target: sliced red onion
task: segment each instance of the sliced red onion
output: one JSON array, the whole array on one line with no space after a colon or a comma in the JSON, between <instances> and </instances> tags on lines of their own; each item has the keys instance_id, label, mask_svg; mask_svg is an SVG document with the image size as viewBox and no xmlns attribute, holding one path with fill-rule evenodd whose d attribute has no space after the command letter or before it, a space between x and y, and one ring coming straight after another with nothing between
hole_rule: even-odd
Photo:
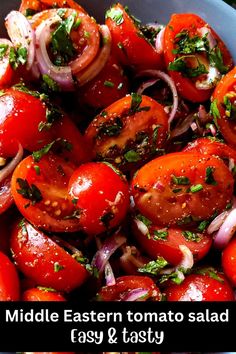
<instances>
[{"instance_id":1,"label":"sliced red onion","mask_svg":"<svg viewBox=\"0 0 236 354\"><path fill-rule=\"evenodd\" d=\"M75 89L73 80L72 73L70 66L55 66L50 59L47 50L47 45L51 39L51 26L62 21L58 15L55 15L50 18L46 20L41 22L41 24L37 27L35 32L36 36L36 58L38 65L40 71L42 75L46 74L52 78L56 82L57 82L61 89L65 91L71 91Z\"/></svg>"},{"instance_id":2,"label":"sliced red onion","mask_svg":"<svg viewBox=\"0 0 236 354\"><path fill-rule=\"evenodd\" d=\"M139 288L131 290L122 297L122 301L132 301L145 300L145 299L149 294L149 290L141 288Z\"/></svg>"},{"instance_id":3,"label":"sliced red onion","mask_svg":"<svg viewBox=\"0 0 236 354\"><path fill-rule=\"evenodd\" d=\"M139 231L144 235L148 235L149 231L147 226L140 220L136 218L135 217L134 221Z\"/></svg>"},{"instance_id":4,"label":"sliced red onion","mask_svg":"<svg viewBox=\"0 0 236 354\"><path fill-rule=\"evenodd\" d=\"M208 115L206 109L203 105L200 104L198 110L198 117L200 122L204 124L205 123L208 121Z\"/></svg>"},{"instance_id":5,"label":"sliced red onion","mask_svg":"<svg viewBox=\"0 0 236 354\"><path fill-rule=\"evenodd\" d=\"M156 37L155 44L155 48L157 52L157 53L162 54L164 51L164 39L165 27L163 27L157 35Z\"/></svg>"},{"instance_id":6,"label":"sliced red onion","mask_svg":"<svg viewBox=\"0 0 236 354\"><path fill-rule=\"evenodd\" d=\"M218 82L221 78L221 75L219 71L216 67L210 66L209 65L209 70L205 80L197 80L195 84L196 88L202 90L208 90L215 87Z\"/></svg>"},{"instance_id":7,"label":"sliced red onion","mask_svg":"<svg viewBox=\"0 0 236 354\"><path fill-rule=\"evenodd\" d=\"M116 282L116 280L114 275L113 270L109 262L107 262L105 266L105 273L106 285L109 286L114 285ZM96 238L96 242L98 249L101 249L102 246L101 241L99 238Z\"/></svg>"},{"instance_id":8,"label":"sliced red onion","mask_svg":"<svg viewBox=\"0 0 236 354\"><path fill-rule=\"evenodd\" d=\"M194 264L193 254L192 253L188 247L184 245L179 245L179 248L183 255L183 257L179 265L178 266L178 270L179 268L187 270L192 268Z\"/></svg>"},{"instance_id":9,"label":"sliced red onion","mask_svg":"<svg viewBox=\"0 0 236 354\"><path fill-rule=\"evenodd\" d=\"M95 78L104 67L106 63L110 56L111 48L111 34L109 28L105 25L100 25L99 28L100 28L100 32L102 36L103 46L99 53L95 59L84 71L80 71L76 76L77 79L80 87L84 85L88 82Z\"/></svg>"},{"instance_id":10,"label":"sliced red onion","mask_svg":"<svg viewBox=\"0 0 236 354\"><path fill-rule=\"evenodd\" d=\"M209 129L212 135L215 136L216 136L217 132L217 130L214 124L210 124L209 127Z\"/></svg>"},{"instance_id":11,"label":"sliced red onion","mask_svg":"<svg viewBox=\"0 0 236 354\"><path fill-rule=\"evenodd\" d=\"M203 27L199 29L198 30L198 31L201 36L201 37L205 37L205 35L209 43L209 49L213 49L217 44L216 40L212 34L211 30L207 27Z\"/></svg>"},{"instance_id":12,"label":"sliced red onion","mask_svg":"<svg viewBox=\"0 0 236 354\"><path fill-rule=\"evenodd\" d=\"M27 55L26 70L30 70L33 64L35 56L35 33L26 17L22 13L18 11L11 11L7 16L5 20L5 25L9 36L14 46L20 46L27 49Z\"/></svg>"},{"instance_id":13,"label":"sliced red onion","mask_svg":"<svg viewBox=\"0 0 236 354\"><path fill-rule=\"evenodd\" d=\"M10 176L16 167L22 159L23 157L23 150L22 145L19 144L18 149L18 151L15 157L11 160L9 164L7 164L4 168L0 170L0 183L4 180L9 176Z\"/></svg>"},{"instance_id":14,"label":"sliced red onion","mask_svg":"<svg viewBox=\"0 0 236 354\"><path fill-rule=\"evenodd\" d=\"M195 119L195 114L193 113L191 113L181 122L177 124L175 128L171 131L170 136L170 138L174 138L180 136L186 132L187 132L191 125Z\"/></svg>"},{"instance_id":15,"label":"sliced red onion","mask_svg":"<svg viewBox=\"0 0 236 354\"><path fill-rule=\"evenodd\" d=\"M229 214L229 211L224 211L215 218L214 219L210 224L207 229L207 233L210 234L217 231L222 225Z\"/></svg>"},{"instance_id":16,"label":"sliced red onion","mask_svg":"<svg viewBox=\"0 0 236 354\"><path fill-rule=\"evenodd\" d=\"M92 265L96 267L100 273L104 270L106 264L113 253L123 244L127 241L125 237L120 234L118 235L115 234L107 239L106 240L102 246L100 250L98 250L94 256L92 261Z\"/></svg>"},{"instance_id":17,"label":"sliced red onion","mask_svg":"<svg viewBox=\"0 0 236 354\"><path fill-rule=\"evenodd\" d=\"M142 83L137 90L137 93L140 95L142 95L145 90L150 87L157 83L160 80L158 79L153 79Z\"/></svg>"},{"instance_id":18,"label":"sliced red onion","mask_svg":"<svg viewBox=\"0 0 236 354\"><path fill-rule=\"evenodd\" d=\"M198 127L196 123L197 122L193 122L193 124L192 122L190 126L193 131L195 131L199 128Z\"/></svg>"},{"instance_id":19,"label":"sliced red onion","mask_svg":"<svg viewBox=\"0 0 236 354\"><path fill-rule=\"evenodd\" d=\"M173 99L173 103L171 113L170 113L168 121L169 123L170 124L174 118L178 108L178 95L177 90L175 84L173 80L169 75L162 71L158 70L147 70L140 72L138 75L138 77L143 76L149 76L153 78L161 79L161 80L165 81L170 88L172 93Z\"/></svg>"},{"instance_id":20,"label":"sliced red onion","mask_svg":"<svg viewBox=\"0 0 236 354\"><path fill-rule=\"evenodd\" d=\"M214 246L219 249L224 249L233 236L236 230L236 208L234 208L229 214L226 218L222 225L214 237Z\"/></svg>"},{"instance_id":21,"label":"sliced red onion","mask_svg":"<svg viewBox=\"0 0 236 354\"><path fill-rule=\"evenodd\" d=\"M229 170L232 171L233 170L235 166L235 162L233 158L229 158Z\"/></svg>"}]
</instances>

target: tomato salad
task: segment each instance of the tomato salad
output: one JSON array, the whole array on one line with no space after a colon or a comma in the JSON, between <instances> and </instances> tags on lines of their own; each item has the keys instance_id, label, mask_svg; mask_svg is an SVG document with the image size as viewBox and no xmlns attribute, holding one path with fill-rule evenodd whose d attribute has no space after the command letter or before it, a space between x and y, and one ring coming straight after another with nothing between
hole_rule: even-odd
<instances>
[{"instance_id":1,"label":"tomato salad","mask_svg":"<svg viewBox=\"0 0 236 354\"><path fill-rule=\"evenodd\" d=\"M132 14L127 7L117 3L106 10L103 23L98 23L85 9L72 0L22 0L20 7L6 15L5 22L8 38L0 38L0 301L66 301L75 298L98 301L234 301L236 282L236 210L235 187L236 163L236 69L231 55L222 39L206 21L195 14L173 14L167 24L152 23L144 24Z\"/></svg>"}]
</instances>

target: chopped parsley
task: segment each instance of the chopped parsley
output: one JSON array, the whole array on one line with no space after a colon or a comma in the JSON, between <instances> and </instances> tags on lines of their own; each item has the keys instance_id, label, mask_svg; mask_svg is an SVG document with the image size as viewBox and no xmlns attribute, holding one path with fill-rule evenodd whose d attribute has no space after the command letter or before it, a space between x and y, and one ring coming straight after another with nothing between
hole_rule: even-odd
<instances>
[{"instance_id":1,"label":"chopped parsley","mask_svg":"<svg viewBox=\"0 0 236 354\"><path fill-rule=\"evenodd\" d=\"M178 177L174 175L172 175L172 182L177 185L189 185L190 183L190 181L188 177L184 176L180 176Z\"/></svg>"},{"instance_id":2,"label":"chopped parsley","mask_svg":"<svg viewBox=\"0 0 236 354\"><path fill-rule=\"evenodd\" d=\"M164 268L169 263L162 257L158 257L156 261L151 261L143 266L143 267L138 268L138 272L142 273L149 274L156 276L159 274L160 270Z\"/></svg>"},{"instance_id":3,"label":"chopped parsley","mask_svg":"<svg viewBox=\"0 0 236 354\"><path fill-rule=\"evenodd\" d=\"M189 36L189 31L185 30L176 35L174 39L178 40L177 44L177 48L172 52L175 54L180 54L178 53L185 54L191 54L206 51L208 46L208 42L206 36L200 37L196 35L192 37Z\"/></svg>"},{"instance_id":4,"label":"chopped parsley","mask_svg":"<svg viewBox=\"0 0 236 354\"><path fill-rule=\"evenodd\" d=\"M106 80L104 82L104 86L113 88L114 87L114 83L110 81Z\"/></svg>"},{"instance_id":5,"label":"chopped parsley","mask_svg":"<svg viewBox=\"0 0 236 354\"><path fill-rule=\"evenodd\" d=\"M139 154L134 150L131 150L127 151L124 155L125 160L128 162L137 162L141 160L141 158Z\"/></svg>"},{"instance_id":6,"label":"chopped parsley","mask_svg":"<svg viewBox=\"0 0 236 354\"><path fill-rule=\"evenodd\" d=\"M197 274L199 274L211 277L211 278L216 280L222 283L224 283L224 279L221 278L218 274L216 270L212 267L208 267L204 268L199 268L195 269L194 273Z\"/></svg>"},{"instance_id":7,"label":"chopped parsley","mask_svg":"<svg viewBox=\"0 0 236 354\"><path fill-rule=\"evenodd\" d=\"M46 145L41 149L32 153L32 155L34 162L39 162L44 155L48 154L48 153L51 149L54 144L55 144L55 140L50 143Z\"/></svg>"},{"instance_id":8,"label":"chopped parsley","mask_svg":"<svg viewBox=\"0 0 236 354\"><path fill-rule=\"evenodd\" d=\"M57 66L61 66L66 64L73 58L76 53L73 43L70 37L70 33L73 27L74 21L75 23L76 13L75 13L71 15L66 19L61 21L51 36L51 41L50 46L52 53L54 57L53 59L53 63Z\"/></svg>"},{"instance_id":9,"label":"chopped parsley","mask_svg":"<svg viewBox=\"0 0 236 354\"><path fill-rule=\"evenodd\" d=\"M36 10L29 8L28 7L25 11L25 16L28 17L32 17L35 13L36 15Z\"/></svg>"},{"instance_id":10,"label":"chopped parsley","mask_svg":"<svg viewBox=\"0 0 236 354\"><path fill-rule=\"evenodd\" d=\"M50 130L54 122L59 120L61 119L63 115L59 107L58 107L47 100L46 105L46 122L41 121L38 126L38 129L40 132L44 130Z\"/></svg>"},{"instance_id":11,"label":"chopped parsley","mask_svg":"<svg viewBox=\"0 0 236 354\"><path fill-rule=\"evenodd\" d=\"M6 53L9 47L9 45L5 44L1 44L0 47L0 60L2 60Z\"/></svg>"},{"instance_id":12,"label":"chopped parsley","mask_svg":"<svg viewBox=\"0 0 236 354\"><path fill-rule=\"evenodd\" d=\"M54 272L59 272L59 271L64 269L65 267L59 264L59 262L55 262L54 265Z\"/></svg>"},{"instance_id":13,"label":"chopped parsley","mask_svg":"<svg viewBox=\"0 0 236 354\"><path fill-rule=\"evenodd\" d=\"M113 212L109 211L107 212L103 215L100 218L100 220L105 227L105 228L109 228L110 227L110 223L112 219L113 220L115 215L114 214Z\"/></svg>"},{"instance_id":14,"label":"chopped parsley","mask_svg":"<svg viewBox=\"0 0 236 354\"><path fill-rule=\"evenodd\" d=\"M153 238L155 241L158 240L166 240L168 236L168 231L164 229L162 230L154 230L153 233L154 234Z\"/></svg>"},{"instance_id":15,"label":"chopped parsley","mask_svg":"<svg viewBox=\"0 0 236 354\"><path fill-rule=\"evenodd\" d=\"M203 185L201 184L195 184L197 185L193 185L190 187L190 191L193 193L196 193L202 190L203 190Z\"/></svg>"},{"instance_id":16,"label":"chopped parsley","mask_svg":"<svg viewBox=\"0 0 236 354\"><path fill-rule=\"evenodd\" d=\"M23 47L19 47L15 49L12 47L10 48L9 57L9 62L12 68L15 70L21 65L25 65L27 61L28 53L27 48Z\"/></svg>"},{"instance_id":17,"label":"chopped parsley","mask_svg":"<svg viewBox=\"0 0 236 354\"><path fill-rule=\"evenodd\" d=\"M131 103L130 112L133 113L144 111L148 111L150 110L150 106L140 107L140 105L142 102L142 95L141 95L137 93L131 93Z\"/></svg>"},{"instance_id":18,"label":"chopped parsley","mask_svg":"<svg viewBox=\"0 0 236 354\"><path fill-rule=\"evenodd\" d=\"M209 52L209 56L210 64L218 69L221 74L226 74L228 71L229 70L227 66L224 65L222 54L220 48L217 46L216 46Z\"/></svg>"},{"instance_id":19,"label":"chopped parsley","mask_svg":"<svg viewBox=\"0 0 236 354\"><path fill-rule=\"evenodd\" d=\"M206 173L205 180L206 184L213 185L217 185L217 183L214 178L213 171L214 173L214 168L209 166L206 169Z\"/></svg>"},{"instance_id":20,"label":"chopped parsley","mask_svg":"<svg viewBox=\"0 0 236 354\"><path fill-rule=\"evenodd\" d=\"M17 177L17 181L16 181L20 188L18 189L17 190L17 191L22 197L31 201L33 205L42 200L42 195L40 191L36 185L32 184L30 185L26 179L18 178Z\"/></svg>"},{"instance_id":21,"label":"chopped parsley","mask_svg":"<svg viewBox=\"0 0 236 354\"><path fill-rule=\"evenodd\" d=\"M235 104L231 102L230 97L229 99L228 95L225 95L223 101L223 105L225 108L225 115L231 120L236 120L236 106Z\"/></svg>"},{"instance_id":22,"label":"chopped parsley","mask_svg":"<svg viewBox=\"0 0 236 354\"><path fill-rule=\"evenodd\" d=\"M98 129L97 138L99 138L103 136L108 136L110 137L119 135L123 127L123 123L121 119L122 118L117 117L113 120L108 121L100 124Z\"/></svg>"},{"instance_id":23,"label":"chopped parsley","mask_svg":"<svg viewBox=\"0 0 236 354\"><path fill-rule=\"evenodd\" d=\"M149 227L150 226L152 225L152 221L147 218L143 215L142 214L138 214L137 216L136 214L136 218L145 224L145 226Z\"/></svg>"},{"instance_id":24,"label":"chopped parsley","mask_svg":"<svg viewBox=\"0 0 236 354\"><path fill-rule=\"evenodd\" d=\"M53 92L59 92L60 90L60 88L57 82L52 79L49 75L45 74L43 75L42 76L43 82L41 86L44 92L45 91L47 93L52 91Z\"/></svg>"},{"instance_id":25,"label":"chopped parsley","mask_svg":"<svg viewBox=\"0 0 236 354\"><path fill-rule=\"evenodd\" d=\"M170 62L168 66L168 70L173 71L181 72L184 76L191 78L194 78L204 74L208 74L208 70L206 69L205 65L200 62L198 58L196 58L192 55L184 55L186 56L182 56L176 59L172 62ZM189 67L185 60L188 58L194 58L197 60L198 66L194 67Z\"/></svg>"},{"instance_id":26,"label":"chopped parsley","mask_svg":"<svg viewBox=\"0 0 236 354\"><path fill-rule=\"evenodd\" d=\"M196 233L191 231L182 231L182 235L184 236L186 240L196 242L200 242L201 240L200 236Z\"/></svg>"},{"instance_id":27,"label":"chopped parsley","mask_svg":"<svg viewBox=\"0 0 236 354\"><path fill-rule=\"evenodd\" d=\"M218 108L218 104L217 99L216 99L212 101L210 107L210 112L213 117L215 125L218 127L217 119L220 119L221 118L220 113Z\"/></svg>"},{"instance_id":28,"label":"chopped parsley","mask_svg":"<svg viewBox=\"0 0 236 354\"><path fill-rule=\"evenodd\" d=\"M199 232L203 232L207 227L209 225L210 221L204 220L200 222L197 229L198 229Z\"/></svg>"},{"instance_id":29,"label":"chopped parsley","mask_svg":"<svg viewBox=\"0 0 236 354\"><path fill-rule=\"evenodd\" d=\"M122 24L124 21L123 14L122 10L117 8L111 7L110 9L106 11L105 17L106 19L110 18L112 20L118 25Z\"/></svg>"}]
</instances>

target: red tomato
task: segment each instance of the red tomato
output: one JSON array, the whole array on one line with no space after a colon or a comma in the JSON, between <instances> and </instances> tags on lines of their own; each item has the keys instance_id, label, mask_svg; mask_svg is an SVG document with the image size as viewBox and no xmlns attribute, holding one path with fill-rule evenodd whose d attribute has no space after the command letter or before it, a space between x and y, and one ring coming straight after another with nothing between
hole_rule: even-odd
<instances>
[{"instance_id":1,"label":"red tomato","mask_svg":"<svg viewBox=\"0 0 236 354\"><path fill-rule=\"evenodd\" d=\"M22 0L21 3L19 11L23 13L25 15L27 14L27 10L32 10L35 12L39 12L49 8L53 8L57 7L62 8L71 8L76 10L85 12L85 11L78 3L73 0Z\"/></svg>"},{"instance_id":2,"label":"red tomato","mask_svg":"<svg viewBox=\"0 0 236 354\"><path fill-rule=\"evenodd\" d=\"M234 180L227 166L218 158L208 155L200 155L186 152L182 153L171 153L153 160L142 167L137 173L133 179L132 184L132 194L137 208L143 215L154 223L161 226L176 225L183 225L188 224L193 221L198 221L210 218L216 212L220 213L232 199Z\"/></svg>"},{"instance_id":3,"label":"red tomato","mask_svg":"<svg viewBox=\"0 0 236 354\"><path fill-rule=\"evenodd\" d=\"M89 274L83 265L78 262L67 252L50 238L43 233L37 230L26 221L14 226L11 237L11 246L13 257L18 269L27 277L32 279L41 286L53 288L58 291L62 291L69 292L83 284L87 279Z\"/></svg>"},{"instance_id":4,"label":"red tomato","mask_svg":"<svg viewBox=\"0 0 236 354\"><path fill-rule=\"evenodd\" d=\"M209 269L202 269L199 274L191 274L186 276L183 282L179 285L175 284L170 286L165 290L167 301L234 301L234 293L224 274L217 272L213 269Z\"/></svg>"},{"instance_id":5,"label":"red tomato","mask_svg":"<svg viewBox=\"0 0 236 354\"><path fill-rule=\"evenodd\" d=\"M206 50L198 50L196 45L194 46L190 39L194 42L193 38L202 38L205 36L200 34L199 29L208 29L213 37L216 41L217 48L220 52L222 56L222 66L226 66L226 70L230 70L233 64L232 58L224 43L215 32L203 19L196 15L191 13L189 14L173 14L168 24L167 24L164 35L164 54L167 67L177 59L184 58L183 60L189 66L191 61L191 67L198 68L200 64L204 65L206 70L209 71L209 58L207 57ZM180 71L169 70L169 73L175 82L178 90L182 97L194 102L203 102L209 99L213 89L199 89L196 85L197 81L205 78L203 73L199 75L189 73L184 74ZM187 42L192 44L188 46L183 44ZM179 54L175 52L179 50ZM180 44L182 40L182 46Z\"/></svg>"},{"instance_id":6,"label":"red tomato","mask_svg":"<svg viewBox=\"0 0 236 354\"><path fill-rule=\"evenodd\" d=\"M213 155L217 156L224 160L227 159L227 160L232 159L236 162L236 150L233 149L229 146L221 142L207 138L199 138L190 143L182 150L184 151L188 151L200 153L200 154Z\"/></svg>"},{"instance_id":7,"label":"red tomato","mask_svg":"<svg viewBox=\"0 0 236 354\"><path fill-rule=\"evenodd\" d=\"M125 96L128 92L129 84L127 77L124 73L122 68L118 63L114 55L112 55L100 73L92 80L80 88L79 93L79 99L81 103L81 106L85 105L90 108L97 109L102 109L110 105L114 102L120 99Z\"/></svg>"},{"instance_id":8,"label":"red tomato","mask_svg":"<svg viewBox=\"0 0 236 354\"><path fill-rule=\"evenodd\" d=\"M129 205L129 189L128 184L124 176L111 165L103 163L92 162L80 166L73 174L70 179L68 189L70 195L79 213L80 224L85 232L89 234L97 234L120 224L126 216Z\"/></svg>"},{"instance_id":9,"label":"red tomato","mask_svg":"<svg viewBox=\"0 0 236 354\"><path fill-rule=\"evenodd\" d=\"M0 89L10 86L13 79L14 73L14 71L10 64L9 60L10 48L12 48L12 43L9 41L4 39L0 39L0 45L3 51L5 52L1 55L0 60Z\"/></svg>"},{"instance_id":10,"label":"red tomato","mask_svg":"<svg viewBox=\"0 0 236 354\"><path fill-rule=\"evenodd\" d=\"M233 238L222 252L222 264L223 270L225 274L228 278L233 286L235 287L236 285L236 239L234 238Z\"/></svg>"},{"instance_id":11,"label":"red tomato","mask_svg":"<svg viewBox=\"0 0 236 354\"><path fill-rule=\"evenodd\" d=\"M51 132L46 130L39 131L38 127L41 122L46 123L46 106L40 99L30 94L12 88L4 91L4 92L0 97L0 155L8 157L9 156L14 156L17 151L17 144L13 143L18 140L26 150L32 151L37 150L51 141Z\"/></svg>"},{"instance_id":12,"label":"red tomato","mask_svg":"<svg viewBox=\"0 0 236 354\"><path fill-rule=\"evenodd\" d=\"M115 102L107 108L91 122L85 134L89 144L93 145L93 156L99 160L105 160L112 163L123 170L136 168L146 160L151 158L156 155L166 140L168 127L168 117L162 106L150 97L133 94L131 94Z\"/></svg>"},{"instance_id":13,"label":"red tomato","mask_svg":"<svg viewBox=\"0 0 236 354\"><path fill-rule=\"evenodd\" d=\"M0 251L0 301L16 301L20 300L19 278L16 269L14 265L9 258L5 254Z\"/></svg>"},{"instance_id":14,"label":"red tomato","mask_svg":"<svg viewBox=\"0 0 236 354\"><path fill-rule=\"evenodd\" d=\"M102 301L121 301L131 293L134 289L141 290L147 290L147 294L138 301L144 301L148 300L159 301L161 300L161 294L159 289L156 285L152 279L146 276L136 276L133 275L129 276L123 276L116 279L116 285L106 286L102 287L98 294L98 299Z\"/></svg>"},{"instance_id":15,"label":"red tomato","mask_svg":"<svg viewBox=\"0 0 236 354\"><path fill-rule=\"evenodd\" d=\"M11 191L11 177L9 177L5 179L0 183L0 214L1 214L7 210L13 203L13 199Z\"/></svg>"},{"instance_id":16,"label":"red tomato","mask_svg":"<svg viewBox=\"0 0 236 354\"><path fill-rule=\"evenodd\" d=\"M32 288L24 291L22 295L22 301L66 301L66 299L60 293L50 289L41 287L42 288Z\"/></svg>"},{"instance_id":17,"label":"red tomato","mask_svg":"<svg viewBox=\"0 0 236 354\"><path fill-rule=\"evenodd\" d=\"M182 261L183 255L179 247L180 245L184 245L189 248L192 253L194 257L194 261L196 262L203 258L207 254L210 249L212 242L212 237L206 233L205 234L201 234L197 232L188 231L177 228L169 228L164 229L153 225L149 227L149 235L143 234L138 227L138 223L134 222L133 230L136 239L140 245L143 250L151 257L155 259L159 256L161 256L173 265L177 265Z\"/></svg>"},{"instance_id":18,"label":"red tomato","mask_svg":"<svg viewBox=\"0 0 236 354\"><path fill-rule=\"evenodd\" d=\"M40 159L37 163L31 155L22 160L13 173L11 185L12 194L17 207L24 217L36 226L45 230L55 232L66 232L75 231L81 229L80 222L77 216L75 207L71 200L67 191L69 180L75 170L75 166L69 162L65 162L65 160L49 152Z\"/></svg>"},{"instance_id":19,"label":"red tomato","mask_svg":"<svg viewBox=\"0 0 236 354\"><path fill-rule=\"evenodd\" d=\"M214 91L211 100L212 100L211 111L221 133L228 144L234 148L236 148L236 126L234 118L235 118L235 110L236 106L235 102L236 96L236 67L225 75L221 80Z\"/></svg>"},{"instance_id":20,"label":"red tomato","mask_svg":"<svg viewBox=\"0 0 236 354\"><path fill-rule=\"evenodd\" d=\"M110 31L112 36L113 48L114 53L123 65L127 65L131 67L137 71L145 69L158 69L163 66L162 63L162 57L155 49L145 37L139 28L135 23L132 18L121 4L117 3L109 9L106 13L106 20L105 22L108 27Z\"/></svg>"}]
</instances>

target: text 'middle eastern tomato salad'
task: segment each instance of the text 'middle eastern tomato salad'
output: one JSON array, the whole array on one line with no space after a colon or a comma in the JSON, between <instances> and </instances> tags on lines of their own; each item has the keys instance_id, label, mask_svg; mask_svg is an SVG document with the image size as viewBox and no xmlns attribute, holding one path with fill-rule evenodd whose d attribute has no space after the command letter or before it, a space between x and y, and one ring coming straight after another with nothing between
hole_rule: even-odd
<instances>
[{"instance_id":1,"label":"text 'middle eastern tomato salad'","mask_svg":"<svg viewBox=\"0 0 236 354\"><path fill-rule=\"evenodd\" d=\"M165 25L157 22L144 24L134 16L127 6L116 3L105 11L103 23L99 23L81 6L72 0L22 0L20 7L5 15L5 25L8 36L0 39L0 301L67 301L74 299L97 301L234 301L236 282L236 200L235 193L236 159L236 68L231 55L222 39L205 20L192 13L173 14Z\"/></svg>"}]
</instances>

